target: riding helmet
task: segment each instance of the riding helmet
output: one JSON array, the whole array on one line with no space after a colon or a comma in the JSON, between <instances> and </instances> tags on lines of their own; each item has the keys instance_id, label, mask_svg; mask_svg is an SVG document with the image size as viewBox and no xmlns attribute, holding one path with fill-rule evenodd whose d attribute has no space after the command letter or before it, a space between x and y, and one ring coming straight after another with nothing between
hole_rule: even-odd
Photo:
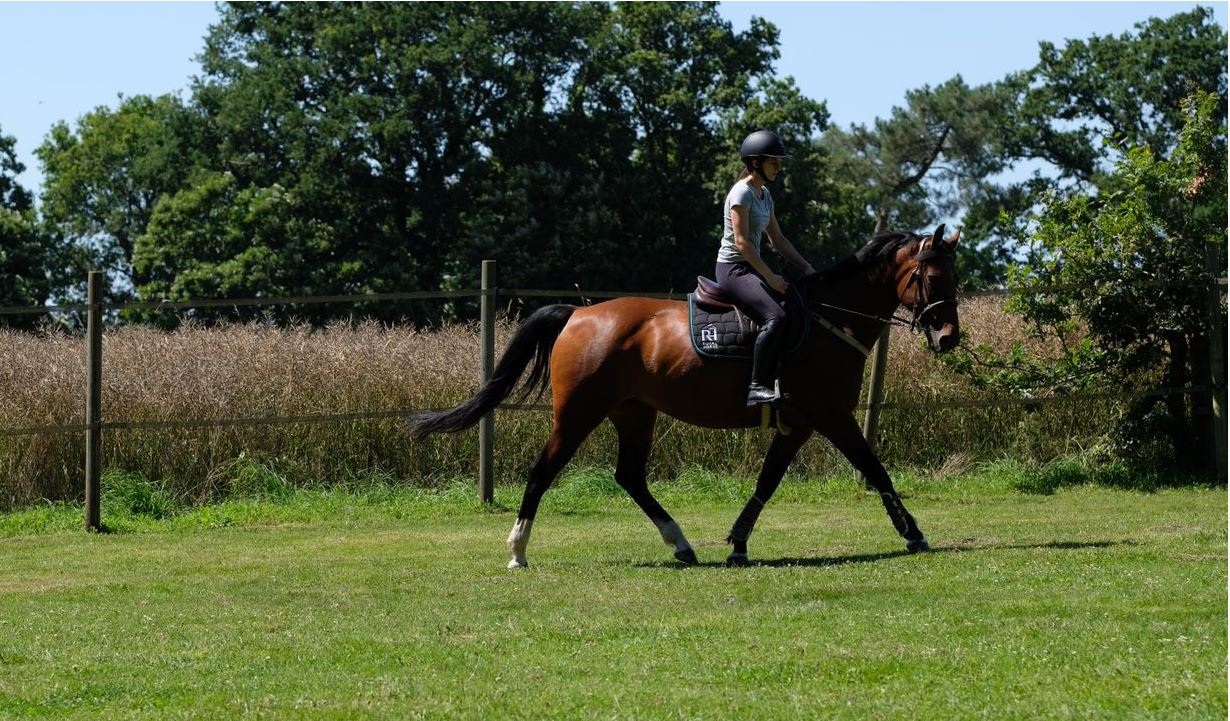
<instances>
[{"instance_id":1,"label":"riding helmet","mask_svg":"<svg viewBox=\"0 0 1230 721\"><path fill-rule=\"evenodd\" d=\"M788 158L784 143L777 134L766 130L759 130L752 133L745 138L741 146L741 158L746 162L754 158L772 157L781 158Z\"/></svg>"}]
</instances>

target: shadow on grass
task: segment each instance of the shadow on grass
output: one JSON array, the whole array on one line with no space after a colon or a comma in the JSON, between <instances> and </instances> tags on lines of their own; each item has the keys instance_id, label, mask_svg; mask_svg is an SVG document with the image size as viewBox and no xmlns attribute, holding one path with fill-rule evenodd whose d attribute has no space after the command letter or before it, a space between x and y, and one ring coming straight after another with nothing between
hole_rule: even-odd
<instances>
[{"instance_id":1,"label":"shadow on grass","mask_svg":"<svg viewBox=\"0 0 1230 721\"><path fill-rule=\"evenodd\" d=\"M964 545L943 546L933 547L927 554L912 554L905 550L887 552L826 557L788 557L760 560L752 559L750 567L780 568L785 567L828 567L884 561L911 555L936 555L997 550L1076 550L1109 548L1119 546L1136 546L1136 542L1128 540L1115 541L1094 541L1088 542L1066 541L1032 544L991 544L979 545L975 542L968 542ZM704 562L694 565L687 565L673 561L638 563L636 567L683 570L694 568L708 568L712 569L727 568L725 562Z\"/></svg>"}]
</instances>

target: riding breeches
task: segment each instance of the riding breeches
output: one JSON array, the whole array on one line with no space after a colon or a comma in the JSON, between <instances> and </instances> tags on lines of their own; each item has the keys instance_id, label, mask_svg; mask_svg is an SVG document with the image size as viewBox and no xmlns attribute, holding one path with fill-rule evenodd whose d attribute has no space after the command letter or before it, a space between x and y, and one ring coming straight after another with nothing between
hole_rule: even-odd
<instances>
[{"instance_id":1,"label":"riding breeches","mask_svg":"<svg viewBox=\"0 0 1230 721\"><path fill-rule=\"evenodd\" d=\"M730 264L718 262L715 267L715 279L719 286L733 298L736 306L757 324L763 326L773 320L780 321L784 319L786 314L771 288L756 273L749 264L743 262Z\"/></svg>"}]
</instances>

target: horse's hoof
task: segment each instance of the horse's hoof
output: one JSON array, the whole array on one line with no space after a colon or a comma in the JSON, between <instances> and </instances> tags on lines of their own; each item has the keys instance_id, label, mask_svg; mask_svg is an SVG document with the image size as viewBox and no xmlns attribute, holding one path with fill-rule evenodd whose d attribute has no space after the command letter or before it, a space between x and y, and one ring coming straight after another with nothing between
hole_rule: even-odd
<instances>
[{"instance_id":1,"label":"horse's hoof","mask_svg":"<svg viewBox=\"0 0 1230 721\"><path fill-rule=\"evenodd\" d=\"M524 561L520 561L515 558L508 563L507 568L511 570L526 568L528 567L528 562Z\"/></svg>"},{"instance_id":2,"label":"horse's hoof","mask_svg":"<svg viewBox=\"0 0 1230 721\"><path fill-rule=\"evenodd\" d=\"M911 541L907 543L907 551L912 554L928 552L931 550L929 545L925 538L921 538L915 541Z\"/></svg>"},{"instance_id":3,"label":"horse's hoof","mask_svg":"<svg viewBox=\"0 0 1230 721\"><path fill-rule=\"evenodd\" d=\"M726 560L726 567L748 567L752 565L747 555L745 554L731 553Z\"/></svg>"},{"instance_id":4,"label":"horse's hoof","mask_svg":"<svg viewBox=\"0 0 1230 721\"><path fill-rule=\"evenodd\" d=\"M674 552L674 556L678 561L687 565L697 565L699 562L695 552L691 547Z\"/></svg>"}]
</instances>

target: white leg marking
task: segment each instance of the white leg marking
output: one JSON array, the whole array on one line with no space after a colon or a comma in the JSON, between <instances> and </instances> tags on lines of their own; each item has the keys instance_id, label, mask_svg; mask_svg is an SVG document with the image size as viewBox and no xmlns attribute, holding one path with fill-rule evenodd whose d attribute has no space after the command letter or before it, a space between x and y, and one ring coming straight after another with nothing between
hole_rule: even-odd
<instances>
[{"instance_id":1,"label":"white leg marking","mask_svg":"<svg viewBox=\"0 0 1230 721\"><path fill-rule=\"evenodd\" d=\"M661 534L663 540L667 545L675 547L676 553L692 549L691 545L686 539L679 525L674 521L665 522L655 521Z\"/></svg>"},{"instance_id":2,"label":"white leg marking","mask_svg":"<svg viewBox=\"0 0 1230 721\"><path fill-rule=\"evenodd\" d=\"M514 525L507 541L507 546L512 555L512 559L508 565L509 569L523 568L527 566L526 553L533 520L518 519Z\"/></svg>"}]
</instances>

